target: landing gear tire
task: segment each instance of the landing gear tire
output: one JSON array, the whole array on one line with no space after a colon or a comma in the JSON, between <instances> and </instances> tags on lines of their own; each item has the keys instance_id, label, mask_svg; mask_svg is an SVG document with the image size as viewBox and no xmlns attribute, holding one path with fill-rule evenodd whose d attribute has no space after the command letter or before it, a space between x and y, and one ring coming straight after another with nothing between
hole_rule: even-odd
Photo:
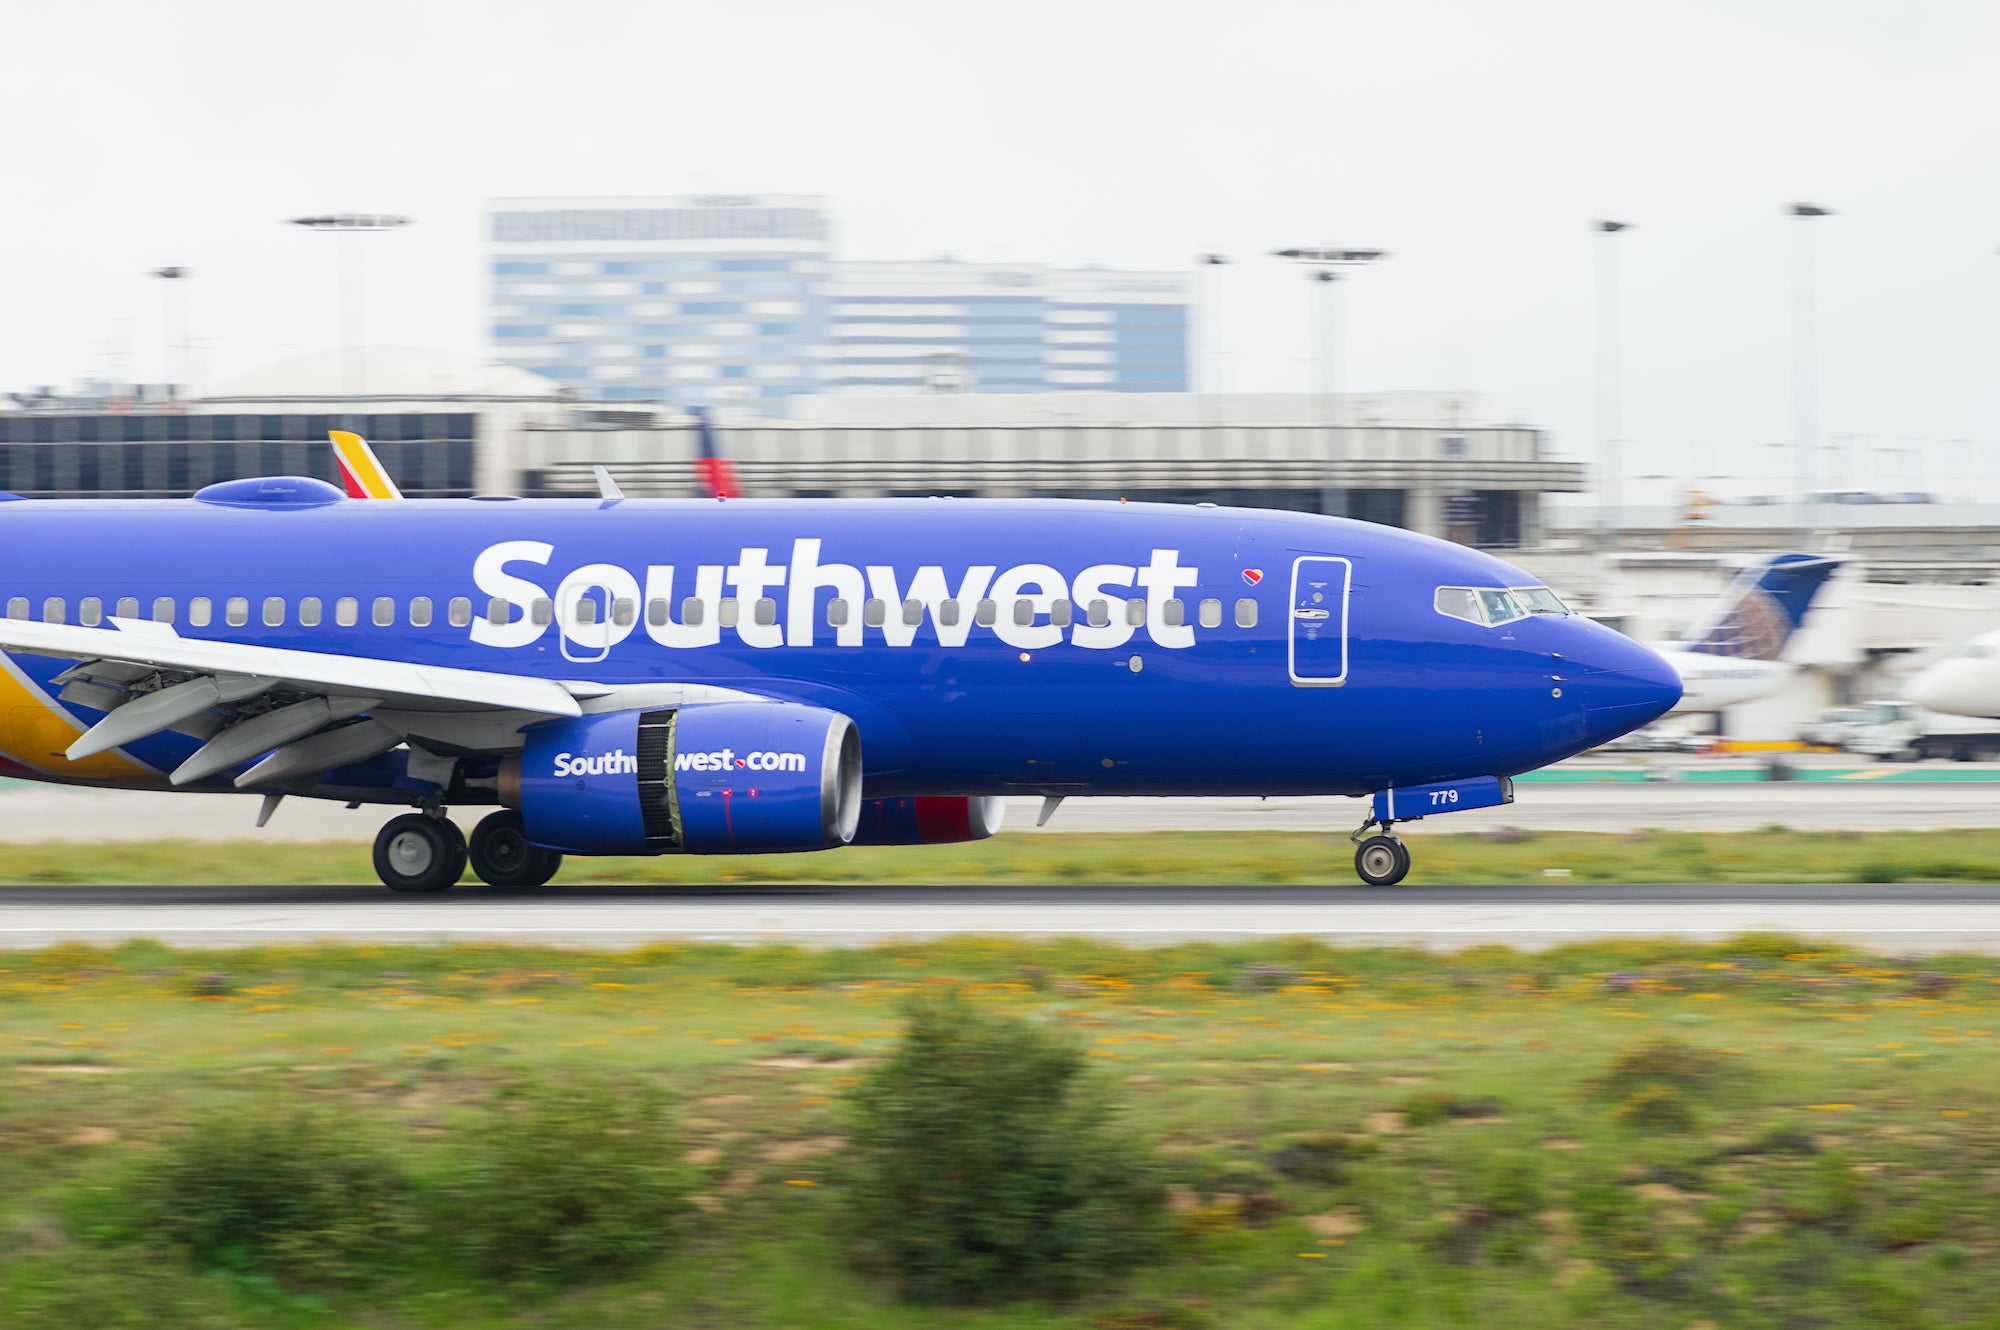
<instances>
[{"instance_id":1,"label":"landing gear tire","mask_svg":"<svg viewBox=\"0 0 2000 1330\"><path fill-rule=\"evenodd\" d=\"M529 888L542 886L552 879L562 862L562 854L532 844L527 838L520 814L511 810L502 810L490 814L477 825L470 839L469 852L472 871L482 881L494 887Z\"/></svg>"},{"instance_id":2,"label":"landing gear tire","mask_svg":"<svg viewBox=\"0 0 2000 1330\"><path fill-rule=\"evenodd\" d=\"M1358 843L1355 854L1355 871L1364 883L1373 886L1393 886L1403 880L1412 864L1408 847L1396 837L1378 834L1366 838Z\"/></svg>"},{"instance_id":3,"label":"landing gear tire","mask_svg":"<svg viewBox=\"0 0 2000 1330\"><path fill-rule=\"evenodd\" d=\"M462 832L447 818L418 813L397 816L382 827L376 839L372 860L379 878L391 891L417 893L441 892L453 886L464 873L469 852Z\"/></svg>"}]
</instances>

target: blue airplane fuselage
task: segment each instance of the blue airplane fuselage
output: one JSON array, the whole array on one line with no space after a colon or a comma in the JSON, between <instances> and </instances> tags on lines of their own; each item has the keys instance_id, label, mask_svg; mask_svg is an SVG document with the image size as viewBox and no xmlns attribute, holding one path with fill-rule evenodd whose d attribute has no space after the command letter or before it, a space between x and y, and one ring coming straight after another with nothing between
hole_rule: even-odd
<instances>
[{"instance_id":1,"label":"blue airplane fuselage","mask_svg":"<svg viewBox=\"0 0 2000 1330\"><path fill-rule=\"evenodd\" d=\"M1490 626L1439 612L1437 588L1534 587L1536 579L1486 554L1393 528L1319 516L1237 509L1075 501L888 500L251 502L44 501L0 503L7 614L40 620L58 612L71 624L170 616L180 636L600 685L705 684L839 711L859 728L868 797L1033 791L1085 795L1344 795L1530 770L1581 751L1664 713L1680 693L1674 671L1652 651L1578 615L1540 614ZM55 697L68 660L14 653L0 682L0 751L14 775L126 785L157 784L202 741L168 730L83 764L61 760L62 741L105 714Z\"/></svg>"}]
</instances>

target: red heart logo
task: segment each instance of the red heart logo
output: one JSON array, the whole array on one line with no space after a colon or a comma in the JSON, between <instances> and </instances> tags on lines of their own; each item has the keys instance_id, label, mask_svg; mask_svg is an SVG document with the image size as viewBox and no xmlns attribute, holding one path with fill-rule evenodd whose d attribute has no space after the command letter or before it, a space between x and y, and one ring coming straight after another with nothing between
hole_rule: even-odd
<instances>
[{"instance_id":1,"label":"red heart logo","mask_svg":"<svg viewBox=\"0 0 2000 1330\"><path fill-rule=\"evenodd\" d=\"M1253 586L1257 585L1263 580L1263 573L1261 569L1242 569L1242 577L1246 584Z\"/></svg>"}]
</instances>

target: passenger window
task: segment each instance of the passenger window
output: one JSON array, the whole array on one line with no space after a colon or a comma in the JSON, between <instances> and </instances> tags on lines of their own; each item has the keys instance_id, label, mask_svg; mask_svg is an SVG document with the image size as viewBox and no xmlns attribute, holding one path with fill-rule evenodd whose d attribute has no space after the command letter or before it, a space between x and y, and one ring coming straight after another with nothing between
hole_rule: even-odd
<instances>
[{"instance_id":1,"label":"passenger window","mask_svg":"<svg viewBox=\"0 0 2000 1330\"><path fill-rule=\"evenodd\" d=\"M286 603L283 597L267 597L263 604L263 623L267 626L281 626L286 620Z\"/></svg>"},{"instance_id":2,"label":"passenger window","mask_svg":"<svg viewBox=\"0 0 2000 1330\"><path fill-rule=\"evenodd\" d=\"M1067 599L1058 598L1052 601L1050 612L1050 621L1053 626L1064 628L1071 626L1072 620L1072 603Z\"/></svg>"},{"instance_id":3,"label":"passenger window","mask_svg":"<svg viewBox=\"0 0 2000 1330\"><path fill-rule=\"evenodd\" d=\"M1125 608L1125 621L1128 626L1139 627L1145 625L1147 610L1147 601L1143 598L1129 598L1124 602Z\"/></svg>"},{"instance_id":4,"label":"passenger window","mask_svg":"<svg viewBox=\"0 0 2000 1330\"><path fill-rule=\"evenodd\" d=\"M322 601L316 597L304 597L299 603L299 621L302 626L311 627L319 626L322 621Z\"/></svg>"},{"instance_id":5,"label":"passenger window","mask_svg":"<svg viewBox=\"0 0 2000 1330\"><path fill-rule=\"evenodd\" d=\"M248 599L241 597L228 598L225 604L225 621L228 626L237 627L246 625L248 621Z\"/></svg>"},{"instance_id":6,"label":"passenger window","mask_svg":"<svg viewBox=\"0 0 2000 1330\"><path fill-rule=\"evenodd\" d=\"M1108 600L1096 599L1090 602L1088 607L1087 618L1088 625L1093 628L1105 628L1110 626L1110 609Z\"/></svg>"},{"instance_id":7,"label":"passenger window","mask_svg":"<svg viewBox=\"0 0 2000 1330\"><path fill-rule=\"evenodd\" d=\"M632 626L636 619L636 604L632 598L624 597L616 597L612 604L612 621L616 626L627 627Z\"/></svg>"},{"instance_id":8,"label":"passenger window","mask_svg":"<svg viewBox=\"0 0 2000 1330\"><path fill-rule=\"evenodd\" d=\"M66 616L66 608L65 601L61 598L45 598L43 609L43 622L51 624L64 624Z\"/></svg>"},{"instance_id":9,"label":"passenger window","mask_svg":"<svg viewBox=\"0 0 2000 1330\"><path fill-rule=\"evenodd\" d=\"M96 626L101 622L102 616L101 600L96 597L86 597L81 600L79 607L79 623L85 626Z\"/></svg>"},{"instance_id":10,"label":"passenger window","mask_svg":"<svg viewBox=\"0 0 2000 1330\"><path fill-rule=\"evenodd\" d=\"M341 597L336 602L336 625L342 627L354 627L358 622L358 600L353 597Z\"/></svg>"},{"instance_id":11,"label":"passenger window","mask_svg":"<svg viewBox=\"0 0 2000 1330\"><path fill-rule=\"evenodd\" d=\"M189 600L189 624L199 627L209 626L212 620L212 601L206 597L196 597Z\"/></svg>"},{"instance_id":12,"label":"passenger window","mask_svg":"<svg viewBox=\"0 0 2000 1330\"><path fill-rule=\"evenodd\" d=\"M1471 589L1457 587L1439 587L1434 594L1434 608L1439 614L1477 624L1483 624L1484 620L1479 610L1477 600Z\"/></svg>"},{"instance_id":13,"label":"passenger window","mask_svg":"<svg viewBox=\"0 0 2000 1330\"><path fill-rule=\"evenodd\" d=\"M774 598L759 598L753 605L753 617L756 624L764 626L776 625L777 619L777 606Z\"/></svg>"},{"instance_id":14,"label":"passenger window","mask_svg":"<svg viewBox=\"0 0 2000 1330\"><path fill-rule=\"evenodd\" d=\"M829 627L841 627L848 624L850 609L849 602L843 598L834 598L827 603L826 620Z\"/></svg>"},{"instance_id":15,"label":"passenger window","mask_svg":"<svg viewBox=\"0 0 2000 1330\"><path fill-rule=\"evenodd\" d=\"M937 613L937 622L942 626L955 626L959 624L961 616L961 602L953 597L940 603Z\"/></svg>"},{"instance_id":16,"label":"passenger window","mask_svg":"<svg viewBox=\"0 0 2000 1330\"><path fill-rule=\"evenodd\" d=\"M512 605L506 598L496 596L489 599L486 616L488 624L495 626L505 626L511 621Z\"/></svg>"},{"instance_id":17,"label":"passenger window","mask_svg":"<svg viewBox=\"0 0 2000 1330\"><path fill-rule=\"evenodd\" d=\"M699 626L704 622L705 612L705 604L700 598L690 597L683 600L681 618L685 626Z\"/></svg>"},{"instance_id":18,"label":"passenger window","mask_svg":"<svg viewBox=\"0 0 2000 1330\"><path fill-rule=\"evenodd\" d=\"M27 620L29 616L29 601L24 597L13 597L8 601L7 610L7 618L15 620Z\"/></svg>"},{"instance_id":19,"label":"passenger window","mask_svg":"<svg viewBox=\"0 0 2000 1330\"><path fill-rule=\"evenodd\" d=\"M1242 628L1254 628L1258 621L1258 604L1253 598L1241 598L1235 603L1235 625Z\"/></svg>"},{"instance_id":20,"label":"passenger window","mask_svg":"<svg viewBox=\"0 0 2000 1330\"><path fill-rule=\"evenodd\" d=\"M535 626L547 627L553 621L553 609L551 600L546 597L538 597L529 606L529 620Z\"/></svg>"},{"instance_id":21,"label":"passenger window","mask_svg":"<svg viewBox=\"0 0 2000 1330\"><path fill-rule=\"evenodd\" d=\"M1198 617L1200 626L1206 629L1212 629L1220 626L1222 617L1221 603L1219 599L1210 598L1202 600L1199 604Z\"/></svg>"},{"instance_id":22,"label":"passenger window","mask_svg":"<svg viewBox=\"0 0 2000 1330\"><path fill-rule=\"evenodd\" d=\"M450 600L448 607L448 620L451 627L468 627L472 619L471 602L467 597L455 597ZM627 622L631 622L628 614Z\"/></svg>"},{"instance_id":23,"label":"passenger window","mask_svg":"<svg viewBox=\"0 0 2000 1330\"><path fill-rule=\"evenodd\" d=\"M912 598L904 601L902 607L902 621L905 626L920 626L924 616L924 605L921 600Z\"/></svg>"},{"instance_id":24,"label":"passenger window","mask_svg":"<svg viewBox=\"0 0 2000 1330\"><path fill-rule=\"evenodd\" d=\"M430 598L419 596L411 599L408 612L410 626L426 627L431 624L433 617L433 604Z\"/></svg>"},{"instance_id":25,"label":"passenger window","mask_svg":"<svg viewBox=\"0 0 2000 1330\"><path fill-rule=\"evenodd\" d=\"M997 623L998 611L996 602L991 599L982 599L975 608L975 616L974 621L978 626L991 627Z\"/></svg>"},{"instance_id":26,"label":"passenger window","mask_svg":"<svg viewBox=\"0 0 2000 1330\"><path fill-rule=\"evenodd\" d=\"M171 597L157 597L153 603L152 619L156 622L167 624L172 624L175 620L175 600Z\"/></svg>"},{"instance_id":27,"label":"passenger window","mask_svg":"<svg viewBox=\"0 0 2000 1330\"><path fill-rule=\"evenodd\" d=\"M377 597L373 603L372 621L375 626L382 627L393 626L396 616L396 608L394 599L390 597Z\"/></svg>"},{"instance_id":28,"label":"passenger window","mask_svg":"<svg viewBox=\"0 0 2000 1330\"><path fill-rule=\"evenodd\" d=\"M136 619L139 614L139 601L133 597L123 597L117 601L115 613L117 617L128 619Z\"/></svg>"},{"instance_id":29,"label":"passenger window","mask_svg":"<svg viewBox=\"0 0 2000 1330\"><path fill-rule=\"evenodd\" d=\"M1164 626L1173 627L1185 626L1185 603L1178 598L1172 598L1165 601L1162 608L1162 619Z\"/></svg>"},{"instance_id":30,"label":"passenger window","mask_svg":"<svg viewBox=\"0 0 2000 1330\"><path fill-rule=\"evenodd\" d=\"M740 619L740 608L738 598L728 597L720 600L718 607L718 627L736 627Z\"/></svg>"},{"instance_id":31,"label":"passenger window","mask_svg":"<svg viewBox=\"0 0 2000 1330\"><path fill-rule=\"evenodd\" d=\"M1016 626L1030 626L1034 624L1035 614L1032 600L1024 598L1015 599L1013 610L1013 621Z\"/></svg>"},{"instance_id":32,"label":"passenger window","mask_svg":"<svg viewBox=\"0 0 2000 1330\"><path fill-rule=\"evenodd\" d=\"M649 625L656 627L662 626L668 623L670 607L668 600L662 597L656 597L649 600L647 610L647 620Z\"/></svg>"},{"instance_id":33,"label":"passenger window","mask_svg":"<svg viewBox=\"0 0 2000 1330\"><path fill-rule=\"evenodd\" d=\"M579 598L574 604L573 617L576 624L582 626L594 625L597 621L597 612L598 606L596 598L588 595Z\"/></svg>"},{"instance_id":34,"label":"passenger window","mask_svg":"<svg viewBox=\"0 0 2000 1330\"><path fill-rule=\"evenodd\" d=\"M882 627L886 622L886 601L876 598L870 598L865 601L863 607L863 622L866 627Z\"/></svg>"}]
</instances>

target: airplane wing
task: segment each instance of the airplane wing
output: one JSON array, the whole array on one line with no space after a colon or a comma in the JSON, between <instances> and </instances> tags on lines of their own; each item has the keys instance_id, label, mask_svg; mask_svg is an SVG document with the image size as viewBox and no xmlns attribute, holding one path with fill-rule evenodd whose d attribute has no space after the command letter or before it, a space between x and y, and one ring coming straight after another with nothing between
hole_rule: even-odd
<instances>
[{"instance_id":1,"label":"airplane wing","mask_svg":"<svg viewBox=\"0 0 2000 1330\"><path fill-rule=\"evenodd\" d=\"M348 497L358 499L399 500L404 497L365 439L358 434L346 431L332 430L329 434Z\"/></svg>"},{"instance_id":2,"label":"airplane wing","mask_svg":"<svg viewBox=\"0 0 2000 1330\"><path fill-rule=\"evenodd\" d=\"M515 726L542 718L581 716L579 700L604 690L497 673L181 637L170 625L113 617L111 629L0 619L0 650L74 660L58 681L91 689L91 707L109 713L72 745L66 754L73 762L203 718L206 744L171 774L172 784L188 784L268 752L271 756L236 781L241 787L312 774L371 757L403 742L409 727L385 724L383 716L457 712L459 723L476 722L482 713ZM231 721L209 713L234 708Z\"/></svg>"}]
</instances>

